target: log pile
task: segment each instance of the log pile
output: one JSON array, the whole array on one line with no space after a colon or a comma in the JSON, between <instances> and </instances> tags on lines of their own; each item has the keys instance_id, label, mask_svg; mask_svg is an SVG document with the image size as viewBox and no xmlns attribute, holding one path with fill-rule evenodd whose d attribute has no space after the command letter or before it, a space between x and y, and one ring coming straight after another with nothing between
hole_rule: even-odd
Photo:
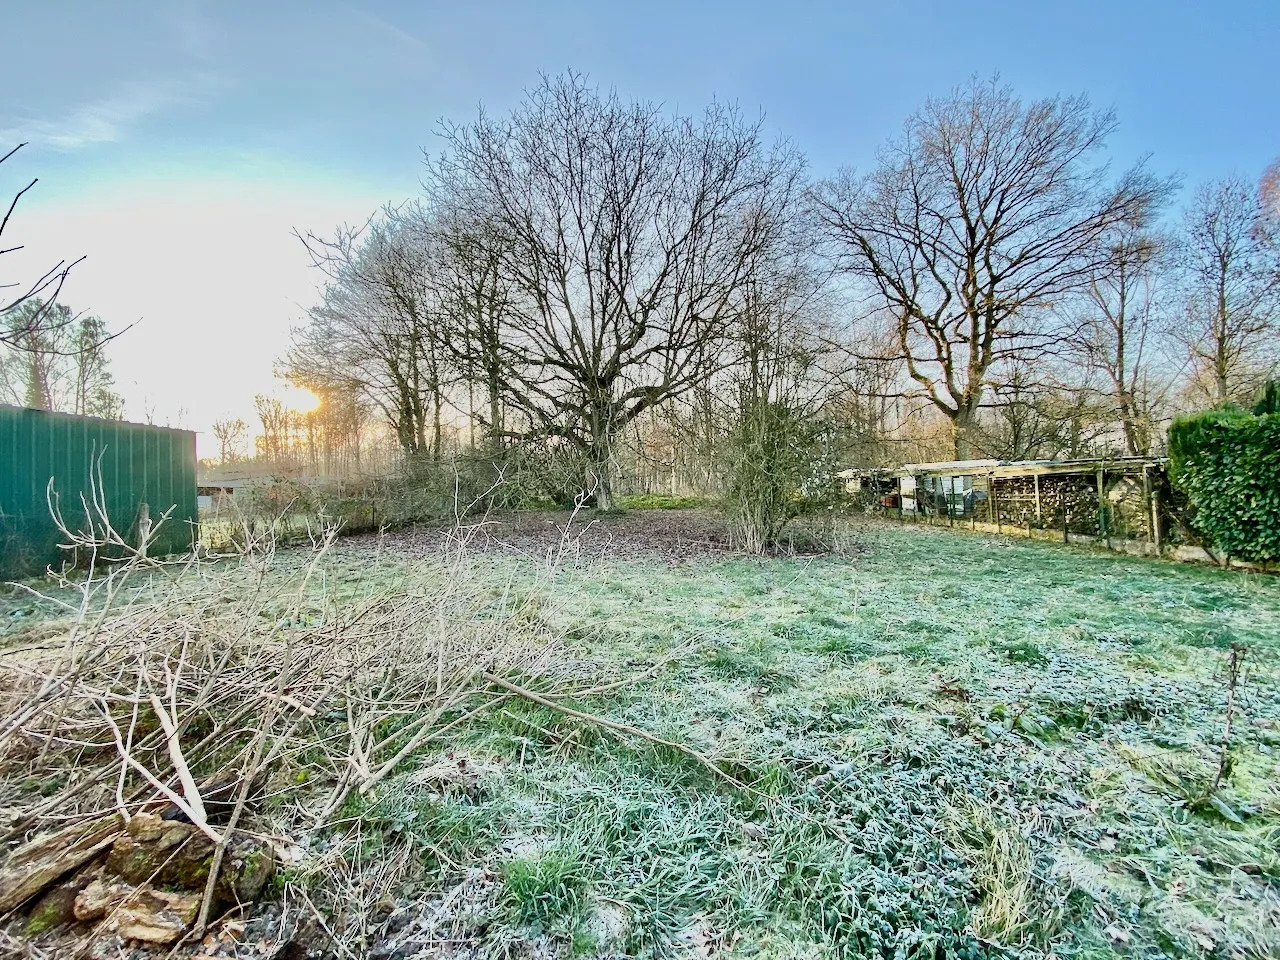
<instances>
[{"instance_id":1,"label":"log pile","mask_svg":"<svg viewBox=\"0 0 1280 960\"><path fill-rule=\"evenodd\" d=\"M79 923L85 932L160 945L174 944L192 929L199 915L215 856L215 843L193 824L177 818L167 819L161 813L138 813L125 824L117 813L36 837L14 850L0 865L0 914L25 913L24 935L32 938ZM270 845L241 833L230 836L212 889L213 907L218 912L252 903L261 895L275 872L275 857Z\"/></svg>"}]
</instances>

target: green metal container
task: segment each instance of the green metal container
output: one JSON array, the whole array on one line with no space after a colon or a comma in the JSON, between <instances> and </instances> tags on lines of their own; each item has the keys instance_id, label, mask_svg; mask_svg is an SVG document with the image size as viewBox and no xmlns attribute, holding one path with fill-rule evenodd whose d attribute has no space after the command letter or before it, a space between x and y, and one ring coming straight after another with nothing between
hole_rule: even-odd
<instances>
[{"instance_id":1,"label":"green metal container","mask_svg":"<svg viewBox=\"0 0 1280 960\"><path fill-rule=\"evenodd\" d=\"M52 498L70 529L80 531L91 529L85 506L87 500L94 530L102 526L93 504L95 494L115 529L131 544L136 544L143 503L154 528L166 511L172 510L147 545L149 556L189 551L197 531L196 449L194 432L0 405L0 580L36 576L48 567L86 560L59 546L67 539L55 526L48 501Z\"/></svg>"}]
</instances>

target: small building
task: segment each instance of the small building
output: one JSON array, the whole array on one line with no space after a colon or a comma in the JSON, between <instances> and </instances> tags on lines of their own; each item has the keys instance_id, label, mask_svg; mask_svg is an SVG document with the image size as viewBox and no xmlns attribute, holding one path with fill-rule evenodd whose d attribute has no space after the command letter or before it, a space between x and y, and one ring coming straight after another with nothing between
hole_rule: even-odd
<instances>
[{"instance_id":1,"label":"small building","mask_svg":"<svg viewBox=\"0 0 1280 960\"><path fill-rule=\"evenodd\" d=\"M977 460L908 464L895 468L847 470L838 474L846 489L869 509L895 513L903 517L943 518L950 523L989 524L998 530L1006 527L1058 531L1067 539L1071 534L1143 540L1159 547L1165 533L1164 506L1170 498L1164 458L1117 457L1092 459L1007 461Z\"/></svg>"},{"instance_id":2,"label":"small building","mask_svg":"<svg viewBox=\"0 0 1280 960\"><path fill-rule=\"evenodd\" d=\"M247 491L255 485L261 485L263 481L242 475L241 477L207 477L199 479L197 488L198 508L202 514L218 511L226 507L238 496L243 497Z\"/></svg>"},{"instance_id":3,"label":"small building","mask_svg":"<svg viewBox=\"0 0 1280 960\"><path fill-rule=\"evenodd\" d=\"M33 577L49 567L82 560L65 546L66 537L54 521L53 510L58 510L70 531L101 534L106 523L128 544L136 544L143 515L155 531L147 540L148 554L180 553L190 549L197 533L196 438L193 432L168 428L0 405L0 578Z\"/></svg>"}]
</instances>

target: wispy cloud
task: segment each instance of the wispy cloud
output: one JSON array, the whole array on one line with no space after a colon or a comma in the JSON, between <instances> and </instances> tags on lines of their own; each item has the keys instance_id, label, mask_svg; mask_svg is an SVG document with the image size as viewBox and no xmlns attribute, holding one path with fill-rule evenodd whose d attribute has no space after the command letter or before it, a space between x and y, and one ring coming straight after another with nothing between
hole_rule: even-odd
<instances>
[{"instance_id":1,"label":"wispy cloud","mask_svg":"<svg viewBox=\"0 0 1280 960\"><path fill-rule=\"evenodd\" d=\"M428 45L424 40L384 18L367 11L354 9L352 11L384 35L394 39L405 46L416 51L421 51L429 49Z\"/></svg>"},{"instance_id":2,"label":"wispy cloud","mask_svg":"<svg viewBox=\"0 0 1280 960\"><path fill-rule=\"evenodd\" d=\"M106 96L80 104L56 119L27 119L0 131L0 143L22 140L64 151L72 151L98 144L117 142L124 139L132 129L149 117L184 103L192 102L209 93L216 84L212 77L205 76L193 79L150 82L135 81L122 84Z\"/></svg>"}]
</instances>

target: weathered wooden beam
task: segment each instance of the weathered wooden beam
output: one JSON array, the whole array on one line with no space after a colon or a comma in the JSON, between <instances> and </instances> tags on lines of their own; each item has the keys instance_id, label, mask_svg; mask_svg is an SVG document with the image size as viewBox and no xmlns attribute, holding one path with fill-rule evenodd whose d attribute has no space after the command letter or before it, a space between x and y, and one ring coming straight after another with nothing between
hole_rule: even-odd
<instances>
[{"instance_id":1,"label":"weathered wooden beam","mask_svg":"<svg viewBox=\"0 0 1280 960\"><path fill-rule=\"evenodd\" d=\"M112 844L122 830L118 815L111 814L85 824L77 824L53 833L39 836L12 852L0 869L0 914L6 913L42 891L63 876L87 863Z\"/></svg>"},{"instance_id":2,"label":"weathered wooden beam","mask_svg":"<svg viewBox=\"0 0 1280 960\"><path fill-rule=\"evenodd\" d=\"M1100 536L1105 540L1109 540L1108 531L1104 470L1100 465L1096 472L1098 507L1098 523Z\"/></svg>"},{"instance_id":3,"label":"weathered wooden beam","mask_svg":"<svg viewBox=\"0 0 1280 960\"><path fill-rule=\"evenodd\" d=\"M1160 487L1158 483L1153 483L1151 494L1151 523L1152 535L1157 554L1162 551L1162 531L1160 507Z\"/></svg>"}]
</instances>

